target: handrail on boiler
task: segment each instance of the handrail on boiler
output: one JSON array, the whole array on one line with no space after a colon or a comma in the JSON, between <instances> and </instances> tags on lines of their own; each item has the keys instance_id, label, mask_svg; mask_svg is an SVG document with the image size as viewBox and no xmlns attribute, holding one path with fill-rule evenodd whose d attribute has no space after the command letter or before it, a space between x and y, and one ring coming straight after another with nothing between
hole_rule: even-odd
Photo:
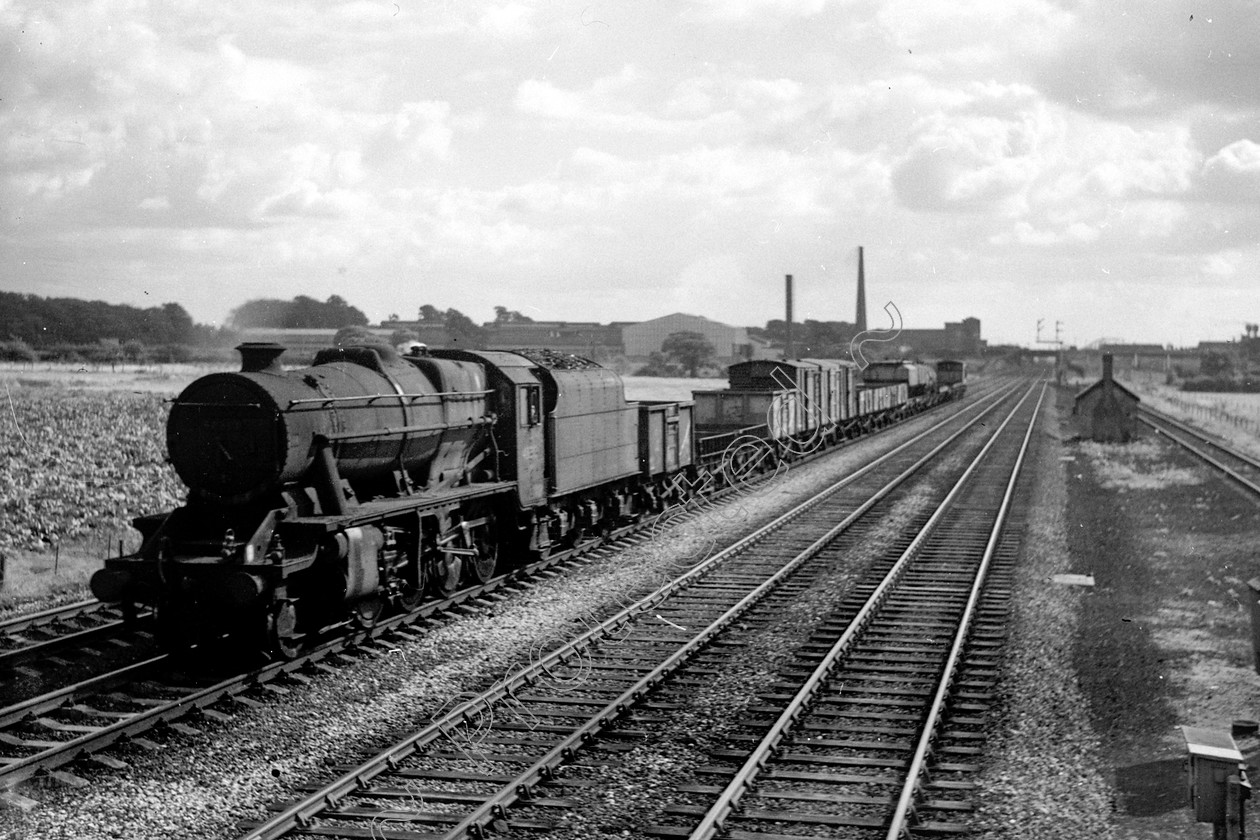
<instances>
[{"instance_id":1,"label":"handrail on boiler","mask_svg":"<svg viewBox=\"0 0 1260 840\"><path fill-rule=\"evenodd\" d=\"M491 394L492 390L453 392L439 392L428 394L385 394L297 399L288 401L286 410L292 409L296 406L309 405L323 406L358 401L363 401L363 406L346 406L351 408L358 407L368 407L378 400L409 400L413 402L423 399L447 397L479 397Z\"/></svg>"}]
</instances>

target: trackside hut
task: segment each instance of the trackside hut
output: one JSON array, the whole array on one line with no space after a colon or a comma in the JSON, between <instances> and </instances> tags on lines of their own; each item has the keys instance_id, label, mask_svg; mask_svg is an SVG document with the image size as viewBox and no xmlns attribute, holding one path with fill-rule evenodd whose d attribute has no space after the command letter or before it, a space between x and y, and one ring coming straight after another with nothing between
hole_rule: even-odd
<instances>
[{"instance_id":1,"label":"trackside hut","mask_svg":"<svg viewBox=\"0 0 1260 840\"><path fill-rule=\"evenodd\" d=\"M1103 377L1076 396L1073 410L1078 432L1081 437L1101 442L1126 442L1134 436L1135 418L1140 398L1113 378L1113 357L1107 353L1103 357Z\"/></svg>"}]
</instances>

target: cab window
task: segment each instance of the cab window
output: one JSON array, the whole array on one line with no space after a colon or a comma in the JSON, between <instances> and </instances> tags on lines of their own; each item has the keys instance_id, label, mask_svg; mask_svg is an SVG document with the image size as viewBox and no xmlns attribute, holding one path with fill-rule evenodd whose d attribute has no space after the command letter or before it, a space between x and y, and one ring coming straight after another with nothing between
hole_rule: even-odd
<instances>
[{"instance_id":1,"label":"cab window","mask_svg":"<svg viewBox=\"0 0 1260 840\"><path fill-rule=\"evenodd\" d=\"M521 400L520 425L525 427L538 425L541 421L541 387L536 385L527 385L522 388Z\"/></svg>"}]
</instances>

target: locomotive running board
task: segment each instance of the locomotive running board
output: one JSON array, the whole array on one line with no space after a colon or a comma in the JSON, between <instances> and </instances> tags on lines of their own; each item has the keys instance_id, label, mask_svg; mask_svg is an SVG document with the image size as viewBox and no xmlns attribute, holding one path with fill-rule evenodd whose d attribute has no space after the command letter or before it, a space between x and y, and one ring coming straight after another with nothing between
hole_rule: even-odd
<instances>
[{"instance_id":1,"label":"locomotive running board","mask_svg":"<svg viewBox=\"0 0 1260 840\"><path fill-rule=\"evenodd\" d=\"M371 523L400 514L423 514L448 508L454 503L508 493L515 488L515 482L495 482L478 484L430 492L410 497L362 502L343 514L289 517L282 520L285 524L327 531Z\"/></svg>"}]
</instances>

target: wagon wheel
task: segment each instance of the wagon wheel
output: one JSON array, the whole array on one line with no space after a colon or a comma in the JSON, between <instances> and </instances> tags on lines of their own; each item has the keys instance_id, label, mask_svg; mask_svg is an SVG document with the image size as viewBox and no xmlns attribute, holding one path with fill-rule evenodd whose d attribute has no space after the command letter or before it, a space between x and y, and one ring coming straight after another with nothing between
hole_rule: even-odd
<instances>
[{"instance_id":1,"label":"wagon wheel","mask_svg":"<svg viewBox=\"0 0 1260 840\"><path fill-rule=\"evenodd\" d=\"M575 548L580 545L590 537L590 530L587 526L577 525L572 528L564 537L563 544L568 547Z\"/></svg>"},{"instance_id":2,"label":"wagon wheel","mask_svg":"<svg viewBox=\"0 0 1260 840\"><path fill-rule=\"evenodd\" d=\"M370 629L375 625L383 613L386 605L385 599L376 593L358 599L352 604L350 609L352 618L357 627L361 629Z\"/></svg>"},{"instance_id":3,"label":"wagon wheel","mask_svg":"<svg viewBox=\"0 0 1260 840\"><path fill-rule=\"evenodd\" d=\"M469 564L469 575L477 583L484 584L494 576L497 566L498 547L490 541L475 540L478 544L476 548L477 552Z\"/></svg>"},{"instance_id":4,"label":"wagon wheel","mask_svg":"<svg viewBox=\"0 0 1260 840\"><path fill-rule=\"evenodd\" d=\"M408 561L402 573L397 579L398 585L394 595L397 606L404 612L410 612L418 608L425 599L424 575L421 570L420 561L413 555Z\"/></svg>"},{"instance_id":5,"label":"wagon wheel","mask_svg":"<svg viewBox=\"0 0 1260 840\"><path fill-rule=\"evenodd\" d=\"M267 634L271 649L285 660L292 660L300 655L304 647L305 634L298 632L296 612L293 602L289 600L279 601L270 611L267 620Z\"/></svg>"},{"instance_id":6,"label":"wagon wheel","mask_svg":"<svg viewBox=\"0 0 1260 840\"><path fill-rule=\"evenodd\" d=\"M459 589L463 571L463 562L461 556L440 554L429 561L427 578L431 589L435 596L442 598L450 597Z\"/></svg>"},{"instance_id":7,"label":"wagon wheel","mask_svg":"<svg viewBox=\"0 0 1260 840\"><path fill-rule=\"evenodd\" d=\"M402 585L402 587L395 597L399 608L405 612L410 612L418 608L425 600L424 587L409 581Z\"/></svg>"},{"instance_id":8,"label":"wagon wheel","mask_svg":"<svg viewBox=\"0 0 1260 840\"><path fill-rule=\"evenodd\" d=\"M494 514L484 505L477 505L469 510L466 521L480 519L479 523L468 528L467 533L467 547L475 553L467 556L466 569L470 583L483 584L493 577L497 568L498 551L497 530Z\"/></svg>"},{"instance_id":9,"label":"wagon wheel","mask_svg":"<svg viewBox=\"0 0 1260 840\"><path fill-rule=\"evenodd\" d=\"M558 547L553 543L549 543L548 545L538 548L528 550L528 556L531 561L543 561L548 559Z\"/></svg>"}]
</instances>

